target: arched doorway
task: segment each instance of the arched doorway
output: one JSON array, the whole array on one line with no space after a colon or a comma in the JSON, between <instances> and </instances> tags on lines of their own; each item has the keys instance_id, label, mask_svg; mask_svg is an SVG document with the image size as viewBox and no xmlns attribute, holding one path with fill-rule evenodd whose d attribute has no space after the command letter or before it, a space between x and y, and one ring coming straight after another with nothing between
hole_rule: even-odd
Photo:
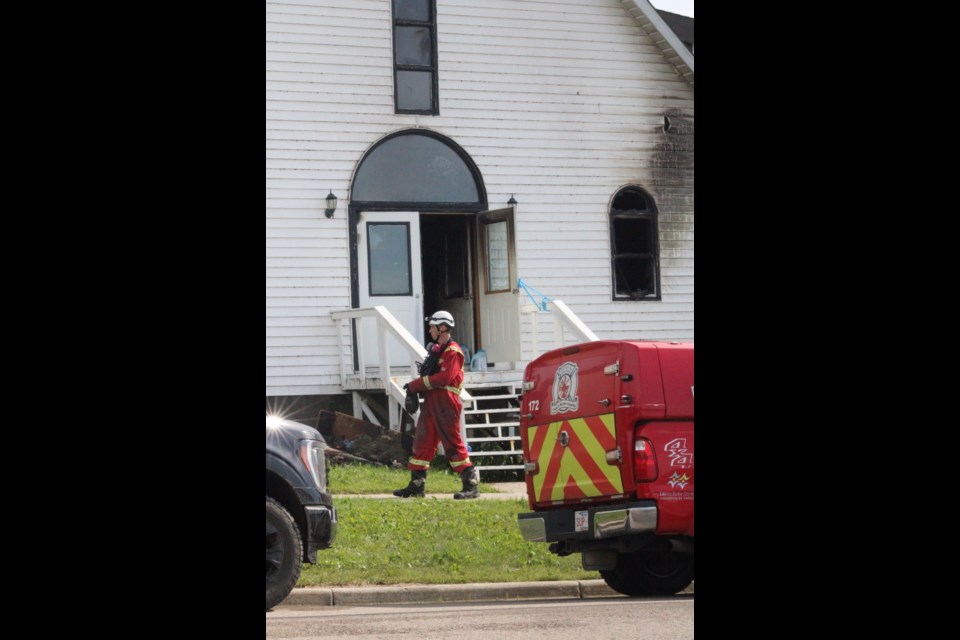
<instances>
[{"instance_id":1,"label":"arched doorway","mask_svg":"<svg viewBox=\"0 0 960 640\"><path fill-rule=\"evenodd\" d=\"M383 138L369 149L357 167L351 187L350 212L352 299L354 308L383 305L422 343L424 339L424 316L440 308L451 312L456 320L455 339L472 353L481 347L487 349L489 360L496 363L495 355L504 363L520 360L518 298L515 291L516 272L512 209L488 211L486 192L480 172L469 155L451 139L431 131L419 129L399 131ZM404 354L397 346L397 356Z\"/></svg>"}]
</instances>

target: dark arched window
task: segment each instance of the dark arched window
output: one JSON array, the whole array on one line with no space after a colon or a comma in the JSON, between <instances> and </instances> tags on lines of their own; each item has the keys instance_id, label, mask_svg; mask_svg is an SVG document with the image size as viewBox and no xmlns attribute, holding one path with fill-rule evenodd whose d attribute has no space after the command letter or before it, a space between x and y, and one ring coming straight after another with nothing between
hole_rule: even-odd
<instances>
[{"instance_id":1,"label":"dark arched window","mask_svg":"<svg viewBox=\"0 0 960 640\"><path fill-rule=\"evenodd\" d=\"M652 199L646 192L638 187L629 186L620 190L612 200L610 215L612 258L613 300L660 300L659 261L657 211Z\"/></svg>"},{"instance_id":2,"label":"dark arched window","mask_svg":"<svg viewBox=\"0 0 960 640\"><path fill-rule=\"evenodd\" d=\"M400 132L384 139L371 149L362 160L356 172L351 197L352 203L414 203L421 205L428 203L465 205L475 210L487 200L478 171L467 155L454 143L436 134L420 130Z\"/></svg>"}]
</instances>

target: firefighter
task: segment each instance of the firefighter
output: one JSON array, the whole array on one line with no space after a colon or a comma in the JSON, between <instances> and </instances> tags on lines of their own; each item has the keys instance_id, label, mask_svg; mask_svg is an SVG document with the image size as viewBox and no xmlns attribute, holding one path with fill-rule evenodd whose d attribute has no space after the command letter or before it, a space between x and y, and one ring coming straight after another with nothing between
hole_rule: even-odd
<instances>
[{"instance_id":1,"label":"firefighter","mask_svg":"<svg viewBox=\"0 0 960 640\"><path fill-rule=\"evenodd\" d=\"M425 397L416 426L411 456L407 464L412 476L407 487L392 492L397 497L424 497L426 475L431 461L436 455L438 444L442 442L447 459L452 469L461 476L462 490L454 494L454 499L470 499L479 497L479 476L469 457L460 426L462 407L460 396L464 380L463 365L465 357L461 347L451 338L450 329L455 326L453 316L446 311L438 311L427 319L431 341L427 357L420 371L423 376L404 385L408 392L423 393Z\"/></svg>"}]
</instances>

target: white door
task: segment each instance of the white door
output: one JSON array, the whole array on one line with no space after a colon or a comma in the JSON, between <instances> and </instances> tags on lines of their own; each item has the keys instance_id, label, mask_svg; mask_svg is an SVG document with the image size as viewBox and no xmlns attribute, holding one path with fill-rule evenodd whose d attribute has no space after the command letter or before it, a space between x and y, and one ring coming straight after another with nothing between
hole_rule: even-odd
<instances>
[{"instance_id":1,"label":"white door","mask_svg":"<svg viewBox=\"0 0 960 640\"><path fill-rule=\"evenodd\" d=\"M418 344L424 344L424 314L422 306L422 283L419 218L419 212L360 212L358 229L359 307L384 306L414 337ZM364 357L364 366L375 366L379 361L379 340L376 320L364 317L361 322ZM390 366L395 367L406 367L408 371L412 358L408 351L388 334Z\"/></svg>"},{"instance_id":2,"label":"white door","mask_svg":"<svg viewBox=\"0 0 960 640\"><path fill-rule=\"evenodd\" d=\"M516 285L518 279L516 261L513 208L481 213L478 217L480 251L478 303L480 316L480 343L486 351L488 362L507 365L521 360L520 343L520 316L519 291Z\"/></svg>"}]
</instances>

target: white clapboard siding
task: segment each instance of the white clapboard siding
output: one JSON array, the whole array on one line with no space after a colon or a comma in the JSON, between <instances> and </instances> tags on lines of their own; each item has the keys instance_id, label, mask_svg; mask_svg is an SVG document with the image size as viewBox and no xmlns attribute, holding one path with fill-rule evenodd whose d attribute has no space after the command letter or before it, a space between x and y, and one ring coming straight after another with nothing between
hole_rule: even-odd
<instances>
[{"instance_id":1,"label":"white clapboard siding","mask_svg":"<svg viewBox=\"0 0 960 640\"><path fill-rule=\"evenodd\" d=\"M299 0L266 3L266 230L267 396L339 393L339 332L328 313L351 306L347 211L350 181L364 153L387 133L420 126L450 137L469 153L482 174L491 209L501 208L512 195L519 203L516 216L519 275L546 295L564 300L600 338L693 339L694 281L693 90L619 0L437 0L440 116L397 115L393 113L391 0ZM612 196L625 185L637 185L649 191L660 211L661 302L611 301L609 205ZM340 200L333 220L323 217L324 199L331 189ZM663 115L668 115L676 133L663 133ZM534 352L529 340L523 347L524 359Z\"/></svg>"}]
</instances>

